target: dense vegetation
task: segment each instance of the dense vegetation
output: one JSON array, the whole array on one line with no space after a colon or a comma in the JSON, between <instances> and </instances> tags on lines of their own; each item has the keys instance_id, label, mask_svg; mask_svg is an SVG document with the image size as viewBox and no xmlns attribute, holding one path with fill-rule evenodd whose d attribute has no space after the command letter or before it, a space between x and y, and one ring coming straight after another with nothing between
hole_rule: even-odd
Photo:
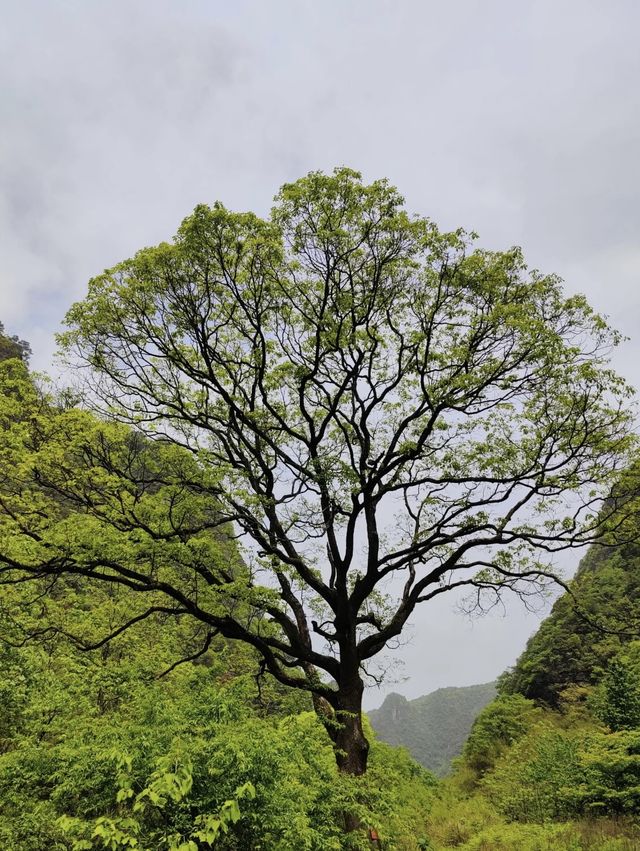
<instances>
[{"instance_id":1,"label":"dense vegetation","mask_svg":"<svg viewBox=\"0 0 640 851\"><path fill-rule=\"evenodd\" d=\"M387 849L458 849L466 851L632 851L640 844L636 817L640 808L640 640L616 636L617 650L584 682L565 685L553 708L513 691L512 679L505 679L502 693L481 711L450 777L438 784L403 751L373 740L370 770L359 782L338 773L328 739L305 697L260 674L255 653L217 637L203 656L163 673L193 646L193 630L186 619L150 618L96 650L84 651L58 630L97 637L132 609L130 592L90 587L81 581L66 581L34 606L26 606L23 588L3 589L0 626L4 639L0 655L0 845L6 851L80 851L84 849L208 849L293 851L371 847L363 833L346 835L341 828L344 810L356 808L364 825L376 826ZM561 636L565 607L557 604L542 630L555 627ZM596 563L587 558L595 573L619 562L617 551ZM25 632L39 633L39 639L20 646ZM467 690L443 691L448 698ZM582 585L583 568L573 587Z\"/></svg>"},{"instance_id":2,"label":"dense vegetation","mask_svg":"<svg viewBox=\"0 0 640 851\"><path fill-rule=\"evenodd\" d=\"M634 542L612 548L603 546L591 548L580 565L571 587L579 600L578 607L568 594L562 595L555 603L552 612L532 638L514 668L502 677L500 689L505 693L518 693L558 709L562 693L570 685L590 686L597 682L613 657L631 638L640 633L640 546Z\"/></svg>"},{"instance_id":3,"label":"dense vegetation","mask_svg":"<svg viewBox=\"0 0 640 851\"><path fill-rule=\"evenodd\" d=\"M369 847L364 836L345 835L340 826L344 809L356 807L364 823L378 828L386 849L459 849L466 851L634 851L640 842L635 820L640 806L640 641L624 640L605 670L593 675L594 684L567 686L553 709L515 693L502 693L481 711L451 776L439 785L404 752L373 740L370 773L355 785L338 773L328 739L303 695L286 690L260 672L255 654L218 637L204 656L159 676L190 648L194 637L188 623L156 616L94 651L83 651L55 630L63 621L70 632L84 624L83 635L101 635L106 624L119 622L131 604L130 593L95 590L75 581L61 585L36 609L24 606L21 588L2 591L2 635L20 645L20 636L38 624L42 637L21 647L3 642L0 657L0 847L9 851L79 851L83 849L199 849L214 848L289 851Z\"/></svg>"},{"instance_id":4,"label":"dense vegetation","mask_svg":"<svg viewBox=\"0 0 640 851\"><path fill-rule=\"evenodd\" d=\"M341 825L343 811L355 808L365 824L375 825L384 838L394 837L387 847L417 849L416 839L424 834L434 781L403 752L374 741L368 779L352 786L338 774L329 740L306 699L283 689L268 676L259 678L255 654L219 639L197 663L189 662L158 678L191 641L188 626L157 617L94 651L83 651L52 631L40 641L16 648L3 643L0 658L0 847L5 851L54 851L58 849L182 849L259 849L289 850L358 848L356 836L347 841ZM59 587L56 600L39 613L41 625L53 625L73 608L75 628L82 619L90 632L120 619L128 604L126 593L99 594L82 587ZM4 595L2 632L16 634L16 611Z\"/></svg>"},{"instance_id":5,"label":"dense vegetation","mask_svg":"<svg viewBox=\"0 0 640 851\"><path fill-rule=\"evenodd\" d=\"M434 848L457 847L466 851L506 851L517 848L526 851L632 851L640 846L640 647L638 638L638 547L593 548L585 557L569 593L558 600L512 671L502 677L499 696L479 714L452 775L442 784L438 799L431 812L430 837Z\"/></svg>"},{"instance_id":6,"label":"dense vegetation","mask_svg":"<svg viewBox=\"0 0 640 851\"><path fill-rule=\"evenodd\" d=\"M400 695L393 693L387 696L380 708L367 713L373 728L380 739L390 744L404 746L419 763L439 776L445 775L451 769L451 760L460 754L473 722L485 705L495 697L496 689L494 682L475 686L442 688L414 700L408 700Z\"/></svg>"}]
</instances>

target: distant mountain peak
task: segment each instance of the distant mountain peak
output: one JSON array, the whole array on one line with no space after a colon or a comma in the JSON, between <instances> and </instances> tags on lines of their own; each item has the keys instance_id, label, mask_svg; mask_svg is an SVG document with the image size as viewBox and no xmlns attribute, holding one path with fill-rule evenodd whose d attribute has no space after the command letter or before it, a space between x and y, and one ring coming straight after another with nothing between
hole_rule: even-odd
<instances>
[{"instance_id":1,"label":"distant mountain peak","mask_svg":"<svg viewBox=\"0 0 640 851\"><path fill-rule=\"evenodd\" d=\"M460 753L475 719L479 713L496 695L496 684L492 682L478 685L443 687L420 697L410 700L395 692L388 694L379 708L368 713L372 726L380 739L389 743L406 747L417 761L437 774L443 775L449 768L451 760Z\"/></svg>"}]
</instances>

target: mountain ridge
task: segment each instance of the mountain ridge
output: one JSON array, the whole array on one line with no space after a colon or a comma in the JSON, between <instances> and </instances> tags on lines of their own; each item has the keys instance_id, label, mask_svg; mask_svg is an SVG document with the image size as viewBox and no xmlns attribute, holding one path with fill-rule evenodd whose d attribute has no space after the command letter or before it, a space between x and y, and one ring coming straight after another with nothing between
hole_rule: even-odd
<instances>
[{"instance_id":1,"label":"mountain ridge","mask_svg":"<svg viewBox=\"0 0 640 851\"><path fill-rule=\"evenodd\" d=\"M389 744L404 746L418 762L439 776L444 776L449 770L452 759L460 754L475 719L479 713L496 695L497 687L495 682L466 686L451 686L439 688L427 694L410 700L394 691L387 695L381 706L368 712L371 724L378 737Z\"/></svg>"}]
</instances>

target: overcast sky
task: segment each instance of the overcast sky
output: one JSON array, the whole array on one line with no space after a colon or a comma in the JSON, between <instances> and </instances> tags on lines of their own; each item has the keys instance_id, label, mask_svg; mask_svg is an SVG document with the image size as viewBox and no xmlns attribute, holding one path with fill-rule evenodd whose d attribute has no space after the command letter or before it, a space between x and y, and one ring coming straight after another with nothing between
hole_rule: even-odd
<instances>
[{"instance_id":1,"label":"overcast sky","mask_svg":"<svg viewBox=\"0 0 640 851\"><path fill-rule=\"evenodd\" d=\"M370 179L386 176L402 190L410 211L429 216L444 228L476 229L486 247L522 246L531 266L561 274L569 291L581 291L631 339L616 353L615 365L636 386L640 385L640 49L640 4L635 0L545 0L515 3L510 0L394 0L287 0L202 0L75 0L0 0L0 322L32 343L35 368L50 370L54 334L71 302L83 296L88 278L143 247L169 238L196 203L220 200L233 209L266 213L279 186L312 170L349 164ZM412 641L400 650L394 689L412 698L443 685L463 685L492 679L515 660L539 621L514 605L507 614L469 623L444 600L415 616ZM379 704L382 695L373 692L368 705Z\"/></svg>"}]
</instances>

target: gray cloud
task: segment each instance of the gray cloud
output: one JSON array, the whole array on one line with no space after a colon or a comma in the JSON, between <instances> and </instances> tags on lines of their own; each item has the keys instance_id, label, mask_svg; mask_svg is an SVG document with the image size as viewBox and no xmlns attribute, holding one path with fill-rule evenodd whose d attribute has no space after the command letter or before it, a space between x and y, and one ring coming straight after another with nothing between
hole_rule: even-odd
<instances>
[{"instance_id":1,"label":"gray cloud","mask_svg":"<svg viewBox=\"0 0 640 851\"><path fill-rule=\"evenodd\" d=\"M168 238L196 203L220 199L233 208L266 212L279 185L312 169L349 163L370 178L388 176L405 193L408 206L449 228L461 225L480 231L483 244L499 248L520 243L533 266L562 274L570 291L582 291L632 339L616 356L615 364L635 385L639 383L640 158L640 54L636 48L640 9L634 0L570 0L517 4L501 0L447 4L411 0L398 4L384 0L236 2L145 0L103 0L48 3L43 0L4 3L0 48L0 314L7 328L32 341L37 367L48 368L56 329L71 301L82 296L88 277L146 245ZM414 642L402 651L410 696L443 684L489 679L514 660L537 621L514 610L507 619L488 618L468 627L446 601L415 616Z\"/></svg>"}]
</instances>

